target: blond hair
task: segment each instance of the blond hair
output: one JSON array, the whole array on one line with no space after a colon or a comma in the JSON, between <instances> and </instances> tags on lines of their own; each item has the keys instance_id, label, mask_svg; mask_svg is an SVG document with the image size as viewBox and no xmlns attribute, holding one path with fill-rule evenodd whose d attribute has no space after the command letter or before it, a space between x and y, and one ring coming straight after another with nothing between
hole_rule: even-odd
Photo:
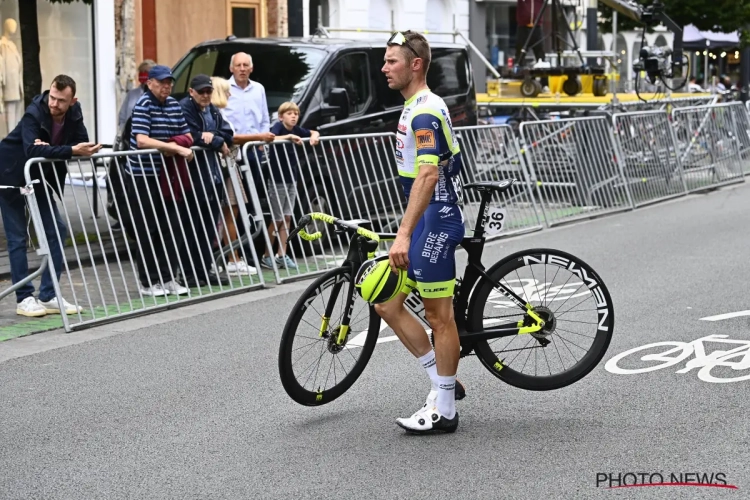
<instances>
[{"instance_id":1,"label":"blond hair","mask_svg":"<svg viewBox=\"0 0 750 500\"><path fill-rule=\"evenodd\" d=\"M300 110L297 104L293 102L285 102L280 105L278 110L278 114L279 118L283 116L286 112L293 111L300 115Z\"/></svg>"},{"instance_id":2,"label":"blond hair","mask_svg":"<svg viewBox=\"0 0 750 500\"><path fill-rule=\"evenodd\" d=\"M228 99L227 95L230 91L229 81L221 77L213 76L211 80L214 90L211 101L213 105L220 109L225 108L228 104Z\"/></svg>"}]
</instances>

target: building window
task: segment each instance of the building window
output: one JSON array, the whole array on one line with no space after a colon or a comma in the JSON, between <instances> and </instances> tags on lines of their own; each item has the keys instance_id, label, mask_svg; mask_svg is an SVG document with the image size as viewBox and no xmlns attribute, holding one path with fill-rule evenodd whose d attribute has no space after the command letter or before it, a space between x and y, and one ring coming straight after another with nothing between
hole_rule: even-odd
<instances>
[{"instance_id":1,"label":"building window","mask_svg":"<svg viewBox=\"0 0 750 500\"><path fill-rule=\"evenodd\" d=\"M230 0L227 5L228 21L228 34L234 35L239 38L250 38L263 37L267 36L266 9L265 0Z\"/></svg>"}]
</instances>

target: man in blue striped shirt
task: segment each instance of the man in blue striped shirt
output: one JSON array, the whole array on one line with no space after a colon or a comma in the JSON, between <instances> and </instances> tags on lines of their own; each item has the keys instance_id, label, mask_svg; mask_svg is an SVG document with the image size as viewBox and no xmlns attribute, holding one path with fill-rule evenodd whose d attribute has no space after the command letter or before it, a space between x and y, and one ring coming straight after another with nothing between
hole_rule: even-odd
<instances>
[{"instance_id":1,"label":"man in blue striped shirt","mask_svg":"<svg viewBox=\"0 0 750 500\"><path fill-rule=\"evenodd\" d=\"M179 102L170 96L174 81L171 70L167 66L157 65L152 68L149 73L148 88L135 105L132 116L132 131L130 141L130 150L147 149L156 149L167 156L179 155L189 161L193 160L193 152L189 149L167 141L178 136L184 135L190 137L190 132ZM160 173L162 160L159 154L138 156L129 156L128 170L135 175L141 175L153 172Z\"/></svg>"},{"instance_id":2,"label":"man in blue striped shirt","mask_svg":"<svg viewBox=\"0 0 750 500\"><path fill-rule=\"evenodd\" d=\"M137 264L142 293L149 296L180 295L188 293L188 289L179 284L175 278L180 270L178 257L182 252L184 238L180 227L189 226L189 221L181 221L176 203L169 198L165 200L159 177L164 165L163 155L170 157L179 156L188 162L193 160L192 150L179 144L192 145L192 137L179 102L170 96L175 81L170 68L158 64L149 71L146 91L133 108L130 150L147 149L157 150L161 153L129 156L125 168L129 175L127 193L134 224L129 225L129 234L141 250ZM181 262L186 272L190 267L190 262Z\"/></svg>"}]
</instances>

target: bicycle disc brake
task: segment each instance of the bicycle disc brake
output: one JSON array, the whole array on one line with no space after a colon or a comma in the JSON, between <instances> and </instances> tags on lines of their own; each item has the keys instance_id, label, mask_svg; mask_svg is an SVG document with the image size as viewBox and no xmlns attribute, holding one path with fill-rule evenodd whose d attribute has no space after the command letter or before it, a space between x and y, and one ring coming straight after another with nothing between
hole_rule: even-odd
<instances>
[{"instance_id":1,"label":"bicycle disc brake","mask_svg":"<svg viewBox=\"0 0 750 500\"><path fill-rule=\"evenodd\" d=\"M544 323L540 331L529 333L535 338L543 348L551 342L547 338L555 332L557 322L552 310L543 306L538 306L533 309L535 313ZM523 321L523 326L533 326L537 325L537 321L528 314L525 314Z\"/></svg>"}]
</instances>

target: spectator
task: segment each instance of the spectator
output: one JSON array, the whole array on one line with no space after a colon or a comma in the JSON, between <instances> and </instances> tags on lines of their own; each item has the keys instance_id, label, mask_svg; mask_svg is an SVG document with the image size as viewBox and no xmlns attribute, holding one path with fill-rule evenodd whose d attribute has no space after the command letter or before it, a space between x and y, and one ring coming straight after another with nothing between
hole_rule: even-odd
<instances>
[{"instance_id":1,"label":"spectator","mask_svg":"<svg viewBox=\"0 0 750 500\"><path fill-rule=\"evenodd\" d=\"M297 269L297 264L286 254L287 240L287 228L290 223L296 197L296 183L298 176L299 164L298 157L294 149L294 144L303 144L302 137L310 138L310 146L318 145L319 137L319 132L305 129L297 125L300 110L296 103L290 102L284 102L280 107L278 111L279 122L275 123L271 130L277 141L291 141L291 143L276 146L270 156L269 162L270 174L267 183L272 220L268 227L271 248L267 248L261 262L262 267L273 268L271 253L277 233L279 238L278 253L275 258L277 265L282 268Z\"/></svg>"},{"instance_id":2,"label":"spectator","mask_svg":"<svg viewBox=\"0 0 750 500\"><path fill-rule=\"evenodd\" d=\"M101 145L91 143L83 119L81 105L77 101L75 80L65 75L58 75L54 79L49 90L34 98L17 126L0 144L0 184L19 187L25 185L24 167L29 158L41 157L59 160L67 160L74 156L90 156L101 150ZM0 209L7 239L12 279L14 284L28 277L26 205L25 199L19 189L0 190ZM37 185L35 193L54 268L59 282L63 267L63 243L67 237L67 229L61 217L52 193L45 186ZM48 267L42 276L38 300L34 296L34 286L29 282L16 290L17 314L32 317L44 316L49 313L61 313ZM51 184L55 192L62 198L68 166L63 161L44 167L44 179ZM63 298L61 302L66 314L75 314L82 311L81 307L70 304ZM35 167L31 171L32 178L41 179L40 169Z\"/></svg>"},{"instance_id":3,"label":"spectator","mask_svg":"<svg viewBox=\"0 0 750 500\"><path fill-rule=\"evenodd\" d=\"M690 79L690 80L688 88L690 93L706 92L705 91L697 82L697 79L693 75Z\"/></svg>"},{"instance_id":4,"label":"spectator","mask_svg":"<svg viewBox=\"0 0 750 500\"><path fill-rule=\"evenodd\" d=\"M235 221L239 215L238 200L238 193L242 198L242 203L247 205L248 199L241 181L240 193L235 192L234 187L229 179L229 173L225 170L224 177L227 188L228 198L223 207L223 217L226 231L222 233L224 246L237 239L238 235ZM220 110L223 115L231 95L229 81L220 77L212 77L212 82L215 90L212 96L212 104ZM253 266L248 265L235 249L227 256L227 274L244 275L257 275L257 269ZM238 146L233 143L233 157L237 157ZM223 116L235 135L235 129L231 122Z\"/></svg>"},{"instance_id":5,"label":"spectator","mask_svg":"<svg viewBox=\"0 0 750 500\"><path fill-rule=\"evenodd\" d=\"M270 131L270 121L265 90L262 84L249 79L253 71L253 63L250 55L241 52L233 55L230 64L230 70L233 75L229 80L230 88L230 97L223 113L235 129L234 143L241 147L248 142L262 141L271 143L274 139L274 135ZM264 162L263 148L257 147L254 153L248 152L249 156L247 163L257 184L261 177L260 164Z\"/></svg>"},{"instance_id":6,"label":"spectator","mask_svg":"<svg viewBox=\"0 0 750 500\"><path fill-rule=\"evenodd\" d=\"M183 239L177 212L177 204L171 200L171 191L162 187L162 182L169 184L165 179L169 173L166 169L164 159L160 154L131 155L124 166L129 178L127 193L135 224L124 224L125 228L132 227L133 234L129 235L139 243L141 258L138 262L138 271L142 294L150 296L162 296L172 293L180 295L188 293L188 289L178 284L174 279L179 269L178 259ZM149 71L146 91L137 102L133 111L130 150L155 149L168 158L178 157L189 161L193 161L192 137L179 103L170 94L175 80L169 67L156 65Z\"/></svg>"},{"instance_id":7,"label":"spectator","mask_svg":"<svg viewBox=\"0 0 750 500\"><path fill-rule=\"evenodd\" d=\"M147 59L142 62L138 67L139 77L139 85L127 92L119 113L118 124L118 130L122 131L123 128L129 118L131 117L133 109L140 98L146 91L148 87L146 83L148 79L148 73L156 64L153 60Z\"/></svg>"},{"instance_id":8,"label":"spectator","mask_svg":"<svg viewBox=\"0 0 750 500\"><path fill-rule=\"evenodd\" d=\"M192 256L200 256L201 266L196 265L198 286L203 286L207 282L218 287L220 283L226 287L230 282L225 278L220 278L213 269L212 243L217 236L216 227L222 199L223 189L222 173L218 163L217 152L229 157L233 136L233 130L218 110L211 102L212 96L215 91L209 76L200 73L190 81L189 95L181 100L180 103L195 145L209 149L208 153L198 153L196 160L198 167L198 176L193 176L194 187L195 196L188 199L188 212L194 224L197 235L197 241L188 236L186 249Z\"/></svg>"}]
</instances>

